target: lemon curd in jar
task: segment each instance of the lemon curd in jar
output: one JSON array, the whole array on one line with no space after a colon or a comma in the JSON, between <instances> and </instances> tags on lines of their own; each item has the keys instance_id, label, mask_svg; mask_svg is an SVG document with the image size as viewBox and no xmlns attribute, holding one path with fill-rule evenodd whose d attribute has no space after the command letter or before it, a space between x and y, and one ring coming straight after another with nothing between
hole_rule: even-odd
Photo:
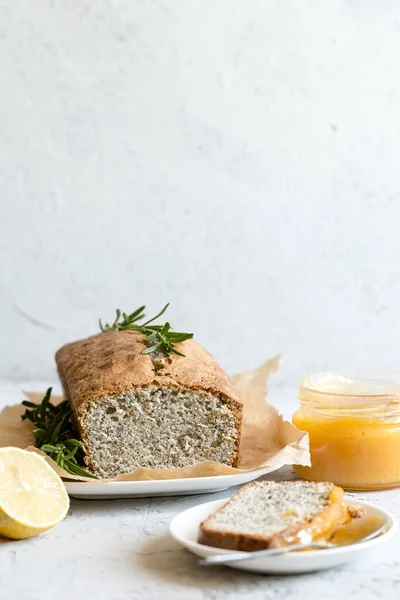
<instances>
[{"instance_id":1,"label":"lemon curd in jar","mask_svg":"<svg viewBox=\"0 0 400 600\"><path fill-rule=\"evenodd\" d=\"M300 407L293 416L293 424L298 428L309 433L310 443L311 467L295 466L296 473L306 479L316 481L327 480L347 489L362 490L384 489L400 485L400 373L372 371L364 371L346 376L336 373L322 373L308 376L301 381L299 388Z\"/></svg>"}]
</instances>

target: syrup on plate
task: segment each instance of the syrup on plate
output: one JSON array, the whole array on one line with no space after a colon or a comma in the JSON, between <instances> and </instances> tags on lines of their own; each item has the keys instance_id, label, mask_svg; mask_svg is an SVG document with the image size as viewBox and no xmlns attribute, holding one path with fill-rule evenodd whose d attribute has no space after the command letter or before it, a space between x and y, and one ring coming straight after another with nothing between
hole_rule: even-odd
<instances>
[{"instance_id":1,"label":"syrup on plate","mask_svg":"<svg viewBox=\"0 0 400 600\"><path fill-rule=\"evenodd\" d=\"M330 543L340 546L348 545L360 541L367 536L371 534L384 525L385 519L383 516L375 514L369 514L368 510L364 515L356 519L354 519L349 523L344 525L337 529L334 535L329 540Z\"/></svg>"}]
</instances>

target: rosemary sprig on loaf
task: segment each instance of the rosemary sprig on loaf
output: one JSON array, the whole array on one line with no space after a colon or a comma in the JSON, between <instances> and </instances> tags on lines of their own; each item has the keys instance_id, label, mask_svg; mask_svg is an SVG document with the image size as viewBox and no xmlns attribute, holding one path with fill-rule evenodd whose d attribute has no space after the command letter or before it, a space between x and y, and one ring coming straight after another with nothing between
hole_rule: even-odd
<instances>
[{"instance_id":1,"label":"rosemary sprig on loaf","mask_svg":"<svg viewBox=\"0 0 400 600\"><path fill-rule=\"evenodd\" d=\"M146 307L142 306L132 313L128 314L118 309L116 311L116 316L114 321L111 325L107 323L103 325L101 320L99 320L99 325L102 332L120 330L124 330L137 331L146 335L147 348L140 353L145 354L150 354L154 352L160 351L167 355L172 353L181 356L186 356L175 348L175 344L194 338L192 333L177 332L172 330L169 321L162 325L154 325L153 322L164 314L170 304L168 302L161 311L156 316L142 324L136 323L145 317L144 311Z\"/></svg>"},{"instance_id":2,"label":"rosemary sprig on loaf","mask_svg":"<svg viewBox=\"0 0 400 600\"><path fill-rule=\"evenodd\" d=\"M78 440L79 436L72 418L72 410L68 401L63 401L56 406L50 402L52 389L49 387L41 403L37 404L26 400L22 402L23 406L27 407L21 419L31 421L35 427L33 434L35 438L35 445L50 457L63 469L71 474L79 476L95 477L83 468L85 451L83 444Z\"/></svg>"}]
</instances>

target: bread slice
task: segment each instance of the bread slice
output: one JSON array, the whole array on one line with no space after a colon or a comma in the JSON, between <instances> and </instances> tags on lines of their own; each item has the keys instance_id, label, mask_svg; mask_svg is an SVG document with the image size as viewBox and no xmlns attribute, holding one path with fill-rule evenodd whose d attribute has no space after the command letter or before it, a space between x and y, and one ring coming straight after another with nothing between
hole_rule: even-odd
<instances>
[{"instance_id":1,"label":"bread slice","mask_svg":"<svg viewBox=\"0 0 400 600\"><path fill-rule=\"evenodd\" d=\"M238 466L241 434L242 405L235 394L230 380L205 349L191 339L176 346L185 356L141 353L146 347L144 334L132 331L109 331L64 346L56 353L56 361L65 396L71 404L86 452L87 470L103 478L112 478L140 467L155 468L178 468L205 461L213 461L232 466Z\"/></svg>"},{"instance_id":2,"label":"bread slice","mask_svg":"<svg viewBox=\"0 0 400 600\"><path fill-rule=\"evenodd\" d=\"M255 551L270 548L275 548L296 543L306 543L316 539L329 539L339 526L358 516L358 512L353 507L350 511L343 501L344 493L342 489L329 482L317 482L289 481L277 483L269 482L254 482L244 486L221 508L201 523L199 542L206 545L232 550Z\"/></svg>"}]
</instances>

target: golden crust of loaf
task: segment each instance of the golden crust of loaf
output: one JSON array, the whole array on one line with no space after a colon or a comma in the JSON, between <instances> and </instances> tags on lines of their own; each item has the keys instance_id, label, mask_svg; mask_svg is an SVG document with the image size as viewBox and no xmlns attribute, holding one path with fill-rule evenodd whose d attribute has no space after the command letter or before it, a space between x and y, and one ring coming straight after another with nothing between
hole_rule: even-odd
<instances>
[{"instance_id":1,"label":"golden crust of loaf","mask_svg":"<svg viewBox=\"0 0 400 600\"><path fill-rule=\"evenodd\" d=\"M79 425L80 417L88 403L119 394L135 388L158 387L166 387L203 392L225 399L235 412L239 431L242 423L242 405L235 393L231 382L225 373L204 348L193 340L188 340L176 346L185 356L172 354L153 362L149 355L140 354L146 348L144 334L132 331L109 331L67 344L57 351L56 360L58 371L66 396L74 410ZM239 435L233 466L238 465L240 440Z\"/></svg>"},{"instance_id":2,"label":"golden crust of loaf","mask_svg":"<svg viewBox=\"0 0 400 600\"><path fill-rule=\"evenodd\" d=\"M135 387L158 386L170 386L196 390L224 396L241 405L234 392L233 387L228 377L205 349L193 340L189 340L177 345L177 349L184 353L185 357L173 354L165 357L162 368L155 368L149 355L140 354L146 347L144 343L145 337L142 333L131 331L111 331L92 336L88 338L67 344L56 353L57 366L63 382L67 384L69 398L75 410L87 402L118 394Z\"/></svg>"}]
</instances>

